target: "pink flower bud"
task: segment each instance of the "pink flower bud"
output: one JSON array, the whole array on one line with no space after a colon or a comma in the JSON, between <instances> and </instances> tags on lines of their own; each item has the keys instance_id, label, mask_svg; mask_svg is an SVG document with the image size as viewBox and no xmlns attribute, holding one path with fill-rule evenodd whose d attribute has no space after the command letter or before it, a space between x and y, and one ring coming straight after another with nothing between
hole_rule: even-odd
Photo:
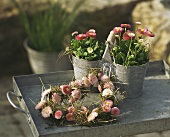
<instances>
[{"instance_id":1,"label":"pink flower bud","mask_svg":"<svg viewBox=\"0 0 170 137\"><path fill-rule=\"evenodd\" d=\"M56 93L53 93L52 97L52 101L57 104L60 103L61 100L61 96Z\"/></svg>"},{"instance_id":2,"label":"pink flower bud","mask_svg":"<svg viewBox=\"0 0 170 137\"><path fill-rule=\"evenodd\" d=\"M69 103L73 103L77 100L73 99L73 98L72 96L69 100Z\"/></svg>"},{"instance_id":3,"label":"pink flower bud","mask_svg":"<svg viewBox=\"0 0 170 137\"><path fill-rule=\"evenodd\" d=\"M36 111L37 110L41 109L44 104L46 103L42 101L40 101L35 107Z\"/></svg>"},{"instance_id":4,"label":"pink flower bud","mask_svg":"<svg viewBox=\"0 0 170 137\"><path fill-rule=\"evenodd\" d=\"M156 35L154 33L150 31L146 31L145 34L150 37L154 37Z\"/></svg>"},{"instance_id":5,"label":"pink flower bud","mask_svg":"<svg viewBox=\"0 0 170 137\"><path fill-rule=\"evenodd\" d=\"M75 100L80 100L82 96L81 91L78 89L74 89L76 90L73 90L71 95L74 101Z\"/></svg>"},{"instance_id":6,"label":"pink flower bud","mask_svg":"<svg viewBox=\"0 0 170 137\"><path fill-rule=\"evenodd\" d=\"M126 28L131 28L131 25L129 24L122 24L119 26Z\"/></svg>"},{"instance_id":7,"label":"pink flower bud","mask_svg":"<svg viewBox=\"0 0 170 137\"><path fill-rule=\"evenodd\" d=\"M89 110L84 106L81 106L81 110L84 114L85 113Z\"/></svg>"},{"instance_id":8,"label":"pink flower bud","mask_svg":"<svg viewBox=\"0 0 170 137\"><path fill-rule=\"evenodd\" d=\"M101 77L101 81L106 82L108 82L110 79L110 77L106 75L104 75Z\"/></svg>"},{"instance_id":9,"label":"pink flower bud","mask_svg":"<svg viewBox=\"0 0 170 137\"><path fill-rule=\"evenodd\" d=\"M141 25L141 22L135 22L136 25Z\"/></svg>"},{"instance_id":10,"label":"pink flower bud","mask_svg":"<svg viewBox=\"0 0 170 137\"><path fill-rule=\"evenodd\" d=\"M75 83L76 87L81 87L82 86L82 82L84 81L80 80L76 80Z\"/></svg>"},{"instance_id":11,"label":"pink flower bud","mask_svg":"<svg viewBox=\"0 0 170 137\"><path fill-rule=\"evenodd\" d=\"M88 78L87 77L83 77L82 80L85 87L90 87L91 84Z\"/></svg>"},{"instance_id":12,"label":"pink flower bud","mask_svg":"<svg viewBox=\"0 0 170 137\"><path fill-rule=\"evenodd\" d=\"M94 85L98 83L98 81L97 77L93 74L89 74L88 77L91 84Z\"/></svg>"},{"instance_id":13,"label":"pink flower bud","mask_svg":"<svg viewBox=\"0 0 170 137\"><path fill-rule=\"evenodd\" d=\"M74 106L70 106L68 109L69 114L70 113L73 113L75 110Z\"/></svg>"},{"instance_id":14,"label":"pink flower bud","mask_svg":"<svg viewBox=\"0 0 170 137\"><path fill-rule=\"evenodd\" d=\"M98 79L100 80L103 75L100 71L98 74Z\"/></svg>"},{"instance_id":15,"label":"pink flower bud","mask_svg":"<svg viewBox=\"0 0 170 137\"><path fill-rule=\"evenodd\" d=\"M91 29L87 32L97 32L93 29Z\"/></svg>"},{"instance_id":16,"label":"pink flower bud","mask_svg":"<svg viewBox=\"0 0 170 137\"><path fill-rule=\"evenodd\" d=\"M111 110L111 114L115 116L118 116L120 114L120 110L116 107L113 107Z\"/></svg>"},{"instance_id":17,"label":"pink flower bud","mask_svg":"<svg viewBox=\"0 0 170 137\"><path fill-rule=\"evenodd\" d=\"M58 110L55 112L55 118L57 119L61 119L62 115L63 115L62 111Z\"/></svg>"},{"instance_id":18,"label":"pink flower bud","mask_svg":"<svg viewBox=\"0 0 170 137\"><path fill-rule=\"evenodd\" d=\"M73 113L70 113L66 114L66 117L67 121L73 121L74 119L74 114Z\"/></svg>"},{"instance_id":19,"label":"pink flower bud","mask_svg":"<svg viewBox=\"0 0 170 137\"><path fill-rule=\"evenodd\" d=\"M101 85L98 85L98 88L99 92L103 92L101 91L103 90Z\"/></svg>"},{"instance_id":20,"label":"pink flower bud","mask_svg":"<svg viewBox=\"0 0 170 137\"><path fill-rule=\"evenodd\" d=\"M112 90L113 91L115 89L114 84L110 81L105 83L104 82L104 87L105 89L108 88Z\"/></svg>"}]
</instances>

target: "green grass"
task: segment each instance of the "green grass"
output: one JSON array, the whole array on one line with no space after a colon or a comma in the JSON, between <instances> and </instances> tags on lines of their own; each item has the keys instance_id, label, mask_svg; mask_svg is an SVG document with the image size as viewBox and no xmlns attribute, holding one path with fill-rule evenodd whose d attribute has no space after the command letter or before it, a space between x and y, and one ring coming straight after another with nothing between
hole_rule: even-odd
<instances>
[{"instance_id":1,"label":"green grass","mask_svg":"<svg viewBox=\"0 0 170 137\"><path fill-rule=\"evenodd\" d=\"M65 8L64 9L60 1L55 2L51 0L45 0L45 2L38 2L38 0L30 0L28 1L22 0L19 2L16 0L12 0L13 3L18 10L21 23L27 35L29 42L29 46L34 49L40 51L49 51L47 52L56 51L60 51L64 49L63 41L68 33L71 26L77 14L77 12L82 3L82 0L77 1L74 6L72 10L73 11L68 12L67 7Z\"/></svg>"}]
</instances>

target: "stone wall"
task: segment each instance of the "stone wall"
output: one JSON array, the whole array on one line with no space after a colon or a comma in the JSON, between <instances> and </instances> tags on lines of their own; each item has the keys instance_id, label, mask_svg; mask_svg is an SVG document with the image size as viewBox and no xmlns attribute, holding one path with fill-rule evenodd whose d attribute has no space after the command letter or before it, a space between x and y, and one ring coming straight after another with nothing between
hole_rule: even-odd
<instances>
[{"instance_id":1,"label":"stone wall","mask_svg":"<svg viewBox=\"0 0 170 137\"><path fill-rule=\"evenodd\" d=\"M143 2L137 5L134 9L132 13L133 19L133 21L141 21L144 28L145 27L146 27L155 33L156 35L152 42L153 47L152 59L155 60L159 60L163 59L167 61L170 65L170 1L166 0L156 0L148 2Z\"/></svg>"},{"instance_id":2,"label":"stone wall","mask_svg":"<svg viewBox=\"0 0 170 137\"><path fill-rule=\"evenodd\" d=\"M12 8L14 7L6 1L4 0L5 1L0 1L0 76L8 74L9 75L13 75L29 73L30 71L30 67L29 67L25 51L23 48L22 43L22 41L25 36L23 30L20 25L17 17L17 13L16 9ZM12 69L13 71L10 70Z\"/></svg>"}]
</instances>

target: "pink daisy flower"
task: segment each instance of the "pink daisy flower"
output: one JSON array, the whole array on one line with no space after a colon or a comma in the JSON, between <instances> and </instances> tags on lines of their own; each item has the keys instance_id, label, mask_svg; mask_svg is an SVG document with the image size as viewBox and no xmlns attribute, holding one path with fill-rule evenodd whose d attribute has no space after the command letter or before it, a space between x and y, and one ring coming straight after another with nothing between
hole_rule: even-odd
<instances>
[{"instance_id":1,"label":"pink daisy flower","mask_svg":"<svg viewBox=\"0 0 170 137\"><path fill-rule=\"evenodd\" d=\"M121 27L116 27L113 29L114 33L114 34L118 34L122 32L124 29Z\"/></svg>"},{"instance_id":2,"label":"pink daisy flower","mask_svg":"<svg viewBox=\"0 0 170 137\"><path fill-rule=\"evenodd\" d=\"M106 106L112 107L113 105L113 101L111 100L105 100L103 104L104 105L108 105Z\"/></svg>"},{"instance_id":3,"label":"pink daisy flower","mask_svg":"<svg viewBox=\"0 0 170 137\"><path fill-rule=\"evenodd\" d=\"M68 95L71 93L71 87L68 85L61 85L60 87L62 91L63 94Z\"/></svg>"},{"instance_id":4,"label":"pink daisy flower","mask_svg":"<svg viewBox=\"0 0 170 137\"><path fill-rule=\"evenodd\" d=\"M135 33L131 31L126 31L123 35L123 39L126 40L133 40L135 37Z\"/></svg>"},{"instance_id":5,"label":"pink daisy flower","mask_svg":"<svg viewBox=\"0 0 170 137\"><path fill-rule=\"evenodd\" d=\"M96 38L96 33L94 29L90 29L87 33L86 31L86 36L94 38Z\"/></svg>"},{"instance_id":6,"label":"pink daisy flower","mask_svg":"<svg viewBox=\"0 0 170 137\"><path fill-rule=\"evenodd\" d=\"M138 31L140 34L145 34L148 30L149 29L143 28L139 28Z\"/></svg>"},{"instance_id":7,"label":"pink daisy flower","mask_svg":"<svg viewBox=\"0 0 170 137\"><path fill-rule=\"evenodd\" d=\"M79 34L76 36L76 40L82 40L86 38L87 37L86 34Z\"/></svg>"},{"instance_id":8,"label":"pink daisy flower","mask_svg":"<svg viewBox=\"0 0 170 137\"><path fill-rule=\"evenodd\" d=\"M105 112L107 113L111 111L111 107L107 105L103 105L102 108L104 113Z\"/></svg>"}]
</instances>

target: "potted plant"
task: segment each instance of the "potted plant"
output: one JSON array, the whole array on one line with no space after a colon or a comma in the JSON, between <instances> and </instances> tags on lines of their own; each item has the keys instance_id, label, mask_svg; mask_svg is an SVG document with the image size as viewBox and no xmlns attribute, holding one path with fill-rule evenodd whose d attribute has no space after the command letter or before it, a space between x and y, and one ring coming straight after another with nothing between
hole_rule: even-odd
<instances>
[{"instance_id":1,"label":"potted plant","mask_svg":"<svg viewBox=\"0 0 170 137\"><path fill-rule=\"evenodd\" d=\"M68 57L66 56L61 57L61 53L65 48L64 43L66 39L66 37L69 32L70 27L73 22L78 10L82 2L83 1L78 1L70 12L68 12L67 7L64 8L62 3L58 1L49 0L41 1L20 1L12 0L19 12L19 15L21 23L27 35L27 39L24 43L24 46L28 54L30 64L34 73L44 73L53 71L62 70L72 69L72 66Z\"/></svg>"},{"instance_id":2,"label":"potted plant","mask_svg":"<svg viewBox=\"0 0 170 137\"><path fill-rule=\"evenodd\" d=\"M152 32L145 28L140 28L139 25L141 25L141 22L136 22L137 28L135 32L134 32L128 29L132 28L130 24L121 24L120 27L115 27L113 30L114 35L115 39L115 43L114 45L111 49L111 55L113 59L113 62L115 66L116 70L116 74L118 81L120 83L119 87L120 85L121 90L125 90L127 94L126 98L132 98L140 96L142 92L143 83L146 71L148 65L151 48L150 44L146 38L148 37L152 37L156 36Z\"/></svg>"},{"instance_id":3,"label":"potted plant","mask_svg":"<svg viewBox=\"0 0 170 137\"><path fill-rule=\"evenodd\" d=\"M96 39L96 31L93 29L91 29L84 34L83 33L79 34L78 32L73 32L72 35L71 45L70 46L66 48L65 54L71 54L72 56L72 61L74 69L74 73L75 79L82 79L82 77L87 75L89 72L89 68L101 68L101 61L105 48L105 44L104 44L100 42Z\"/></svg>"}]
</instances>

